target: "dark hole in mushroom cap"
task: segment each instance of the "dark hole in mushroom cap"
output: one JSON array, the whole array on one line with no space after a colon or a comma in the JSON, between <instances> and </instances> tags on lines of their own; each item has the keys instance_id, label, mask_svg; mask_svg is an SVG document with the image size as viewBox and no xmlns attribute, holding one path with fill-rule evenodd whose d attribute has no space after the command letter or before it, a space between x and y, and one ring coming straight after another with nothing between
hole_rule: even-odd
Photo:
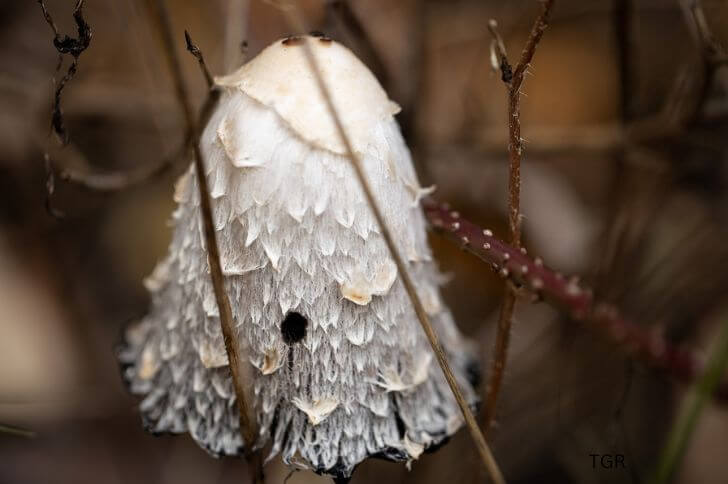
<instances>
[{"instance_id":1,"label":"dark hole in mushroom cap","mask_svg":"<svg viewBox=\"0 0 728 484\"><path fill-rule=\"evenodd\" d=\"M400 415L397 411L394 415L395 417L395 421L397 429L400 439L404 438L406 434L406 428L405 424Z\"/></svg>"},{"instance_id":2,"label":"dark hole in mushroom cap","mask_svg":"<svg viewBox=\"0 0 728 484\"><path fill-rule=\"evenodd\" d=\"M281 324L281 331L284 342L289 345L292 345L304 339L306 335L306 331L308 323L307 318L297 312L289 312Z\"/></svg>"}]
</instances>

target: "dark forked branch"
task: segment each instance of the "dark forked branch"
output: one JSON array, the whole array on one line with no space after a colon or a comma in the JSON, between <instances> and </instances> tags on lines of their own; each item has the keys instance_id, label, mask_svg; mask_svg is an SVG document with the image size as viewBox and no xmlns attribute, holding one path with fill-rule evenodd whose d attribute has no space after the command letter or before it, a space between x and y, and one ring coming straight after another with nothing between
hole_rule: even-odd
<instances>
[{"instance_id":1,"label":"dark forked branch","mask_svg":"<svg viewBox=\"0 0 728 484\"><path fill-rule=\"evenodd\" d=\"M63 213L52 206L52 197L55 190L56 179L74 184L90 190L101 192L112 192L124 190L155 179L177 165L178 161L187 153L192 142L192 133L188 131L181 145L169 156L150 166L143 166L135 170L100 173L88 169L89 164L78 150L68 149L73 147L66 129L61 104L61 97L64 87L76 75L78 58L90 45L92 34L91 28L84 18L83 14L84 0L77 0L73 15L77 26L78 38L61 35L43 0L39 1L44 17L54 34L53 44L59 54L59 61L56 71L60 70L64 55L71 55L72 61L67 72L56 85L52 115L52 129L66 148L66 159L76 159L74 166L60 166L59 160L52 160L47 152L44 161L46 176L46 206L49 213L56 217L62 217ZM204 68L204 72L209 86L212 82L211 77L198 50L192 52ZM198 125L203 124L202 120L198 120Z\"/></svg>"},{"instance_id":2,"label":"dark forked branch","mask_svg":"<svg viewBox=\"0 0 728 484\"><path fill-rule=\"evenodd\" d=\"M488 27L493 37L493 49L494 67L500 70L502 80L507 88L509 140L508 147L509 159L508 206L510 243L517 248L521 246L520 184L520 169L523 147L520 122L520 90L526 72L533 58L537 46L548 24L550 14L556 0L544 0L541 12L534 22L528 39L514 70L509 63L504 42L497 31L497 25L494 19L490 21ZM486 397L483 414L484 430L488 430L495 416L498 397L502 383L507 359L513 315L516 299L516 289L508 283L500 311L494 348L494 356L486 390Z\"/></svg>"},{"instance_id":3,"label":"dark forked branch","mask_svg":"<svg viewBox=\"0 0 728 484\"><path fill-rule=\"evenodd\" d=\"M57 84L54 97L52 121L52 128L63 144L67 144L69 139L65 126L61 104L62 93L67 83L76 75L79 56L89 47L92 36L92 30L84 18L83 13L84 0L78 0L75 6L73 15L77 28L78 37L74 38L64 34L60 34L54 21L47 9L44 0L38 0L45 19L52 30L54 35L53 44L59 55L59 61L57 65L56 72L60 71L64 54L73 57L66 73Z\"/></svg>"},{"instance_id":4,"label":"dark forked branch","mask_svg":"<svg viewBox=\"0 0 728 484\"><path fill-rule=\"evenodd\" d=\"M38 0L45 20L52 30L54 35L53 44L59 55L53 80L55 88L51 120L51 128L58 137L62 145L67 145L69 141L69 136L65 126L61 104L61 97L66 84L74 78L76 74L79 56L90 46L92 35L91 28L84 18L83 13L84 0L78 0L75 6L73 15L77 28L78 37L74 38L65 34L61 35L50 13L47 9L44 0ZM61 218L65 215L53 206L52 200L55 189L55 174L50 157L46 149L44 156L44 167L46 175L46 189L45 204L47 212L55 218ZM61 69L65 55L70 55L72 59L67 71L58 82L56 78Z\"/></svg>"},{"instance_id":5,"label":"dark forked branch","mask_svg":"<svg viewBox=\"0 0 728 484\"><path fill-rule=\"evenodd\" d=\"M583 323L616 345L629 356L638 359L653 368L665 371L677 380L687 383L696 380L705 370L705 364L703 360L687 349L676 347L666 340L662 334L637 325L625 318L616 307L608 303L595 301L591 290L582 286L578 277L567 278L545 265L541 259L529 257L525 249L513 247L496 238L490 230L485 230L468 221L446 204L441 204L431 199L425 199L423 205L428 221L438 232L490 265L493 270L532 296L533 301L543 300L569 315L575 320ZM728 403L728 381L724 378L715 390L714 397L723 403Z\"/></svg>"}]
</instances>

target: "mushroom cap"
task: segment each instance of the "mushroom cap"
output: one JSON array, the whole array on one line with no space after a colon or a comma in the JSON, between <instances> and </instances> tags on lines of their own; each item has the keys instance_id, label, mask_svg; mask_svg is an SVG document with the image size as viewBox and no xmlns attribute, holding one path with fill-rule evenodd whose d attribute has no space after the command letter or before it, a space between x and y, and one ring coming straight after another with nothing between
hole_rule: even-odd
<instances>
[{"instance_id":1,"label":"mushroom cap","mask_svg":"<svg viewBox=\"0 0 728 484\"><path fill-rule=\"evenodd\" d=\"M373 141L373 128L382 121L390 118L400 111L400 107L390 99L371 71L347 48L330 39L310 36L302 36L274 42L253 59L229 75L215 78L216 85L230 89L237 89L276 112L298 136L319 148L326 149L338 154L345 154L346 150L320 90L315 76L306 58L303 42L308 41L338 113L355 151L362 154Z\"/></svg>"},{"instance_id":2,"label":"mushroom cap","mask_svg":"<svg viewBox=\"0 0 728 484\"><path fill-rule=\"evenodd\" d=\"M467 380L473 365L471 346L458 332L448 308L439 301L440 276L428 247L425 218L417 199L430 191L419 186L411 158L393 114L397 110L369 70L347 49L330 41L307 37L276 43L234 74L217 80L224 92L200 137L222 267L236 325L235 337L244 350L242 368L250 371L250 406L259 428L255 442L242 440L236 397L209 270L207 245L201 228L199 174L192 165L175 190L174 234L169 253L147 281L152 303L149 314L127 332L119 357L132 392L145 397L139 407L146 427L154 432L188 433L214 455L233 455L270 444L270 456L280 454L284 462L345 479L357 465L371 455L406 462L439 445L464 423L443 373L435 369L431 349L355 173L306 58L303 42L310 42L323 74L396 245L407 259L409 271L470 405L476 404L476 392Z\"/></svg>"}]
</instances>

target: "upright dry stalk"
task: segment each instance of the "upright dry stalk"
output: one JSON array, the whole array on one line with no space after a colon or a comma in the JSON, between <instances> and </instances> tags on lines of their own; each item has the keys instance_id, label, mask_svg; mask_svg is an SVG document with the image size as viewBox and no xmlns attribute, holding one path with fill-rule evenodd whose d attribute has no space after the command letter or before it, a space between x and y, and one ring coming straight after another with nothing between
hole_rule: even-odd
<instances>
[{"instance_id":1,"label":"upright dry stalk","mask_svg":"<svg viewBox=\"0 0 728 484\"><path fill-rule=\"evenodd\" d=\"M506 84L508 102L509 156L508 206L510 243L518 249L521 244L520 197L520 169L523 146L520 123L520 90L524 76L533 58L537 46L546 28L555 0L544 0L542 6L542 11L535 21L516 68L512 69L509 63L503 42L496 30L496 25L494 21L489 22L489 29L494 38L494 47L497 51L502 80ZM502 384L508 353L513 315L516 299L516 289L507 281L505 294L499 315L493 361L486 389L486 398L483 416L484 428L487 433L494 419L498 398Z\"/></svg>"},{"instance_id":2,"label":"upright dry stalk","mask_svg":"<svg viewBox=\"0 0 728 484\"><path fill-rule=\"evenodd\" d=\"M380 229L417 316L460 409L482 460L492 480L496 483L505 483L504 478L456 380L437 336L434 331L402 257L397 248L390 230L386 223L358 158L354 152L351 143L333 102L331 95L318 67L317 61L309 44L309 38L305 36L303 44L305 55L319 88L346 152L364 192L365 196ZM296 1L288 1L280 7L291 28L298 32L307 32Z\"/></svg>"},{"instance_id":3,"label":"upright dry stalk","mask_svg":"<svg viewBox=\"0 0 728 484\"><path fill-rule=\"evenodd\" d=\"M235 329L230 302L225 290L218 245L213 220L209 193L202 155L199 145L200 127L196 122L176 51L168 12L164 0L149 0L148 5L162 35L167 59L174 78L177 99L183 110L187 131L192 134L194 158L194 163L197 175L201 212L213 288L220 316L220 322L234 387L239 414L240 427L253 482L263 482L262 463L259 452L255 452L254 448L257 432L255 419L246 394L246 389L251 387L246 382L246 372L238 340L235 334ZM206 109L212 110L209 102ZM201 67L205 63L200 60Z\"/></svg>"}]
</instances>

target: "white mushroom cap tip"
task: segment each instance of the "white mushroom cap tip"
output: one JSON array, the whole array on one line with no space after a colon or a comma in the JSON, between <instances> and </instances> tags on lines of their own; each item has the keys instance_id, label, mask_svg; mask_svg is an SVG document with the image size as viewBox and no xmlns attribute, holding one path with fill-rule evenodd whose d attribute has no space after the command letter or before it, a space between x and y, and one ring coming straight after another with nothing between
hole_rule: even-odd
<instances>
[{"instance_id":1,"label":"white mushroom cap tip","mask_svg":"<svg viewBox=\"0 0 728 484\"><path fill-rule=\"evenodd\" d=\"M326 149L338 154L345 154L345 149L313 73L306 58L304 47L300 41L287 43L278 40L266 48L257 56L230 75L215 78L216 85L240 90L262 104L272 109L302 138L318 147ZM335 106L355 151L361 152L370 144L372 128L400 111L400 107L389 98L373 74L349 49L334 41L305 35L301 40L308 40L323 78L329 88Z\"/></svg>"}]
</instances>

